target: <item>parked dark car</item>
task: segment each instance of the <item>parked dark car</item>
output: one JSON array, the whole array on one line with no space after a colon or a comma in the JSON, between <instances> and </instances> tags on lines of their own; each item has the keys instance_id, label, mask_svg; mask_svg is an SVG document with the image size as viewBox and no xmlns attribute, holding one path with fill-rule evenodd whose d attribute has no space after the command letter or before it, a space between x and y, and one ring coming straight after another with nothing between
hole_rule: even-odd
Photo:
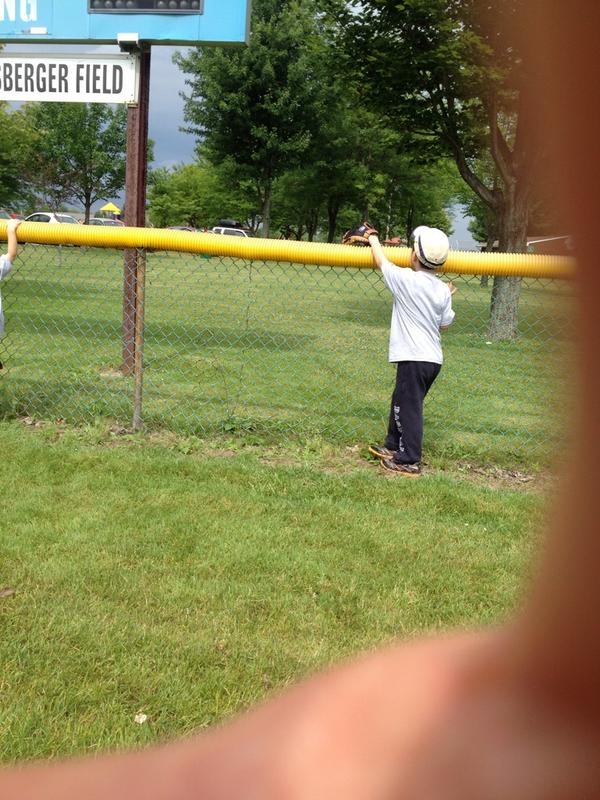
<instances>
[{"instance_id":1,"label":"parked dark car","mask_svg":"<svg viewBox=\"0 0 600 800\"><path fill-rule=\"evenodd\" d=\"M89 225L100 226L110 226L115 227L125 225L122 221L116 219L110 218L105 218L95 217L89 219Z\"/></svg>"},{"instance_id":2,"label":"parked dark car","mask_svg":"<svg viewBox=\"0 0 600 800\"><path fill-rule=\"evenodd\" d=\"M237 228L241 229L244 227L240 221L229 219L223 219L218 221L216 227Z\"/></svg>"}]
</instances>

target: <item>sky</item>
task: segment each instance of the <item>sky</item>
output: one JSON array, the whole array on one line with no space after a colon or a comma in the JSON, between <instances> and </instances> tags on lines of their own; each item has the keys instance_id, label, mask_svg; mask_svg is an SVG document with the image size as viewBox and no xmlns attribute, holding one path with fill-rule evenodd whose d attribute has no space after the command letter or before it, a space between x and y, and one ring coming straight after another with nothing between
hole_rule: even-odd
<instances>
[{"instance_id":1,"label":"sky","mask_svg":"<svg viewBox=\"0 0 600 800\"><path fill-rule=\"evenodd\" d=\"M149 136L154 142L154 160L151 167L169 167L191 162L194 158L195 137L180 130L184 125L184 100L180 94L186 91L185 77L172 61L173 54L180 48L162 45L152 47L151 63L149 122ZM452 211L454 232L450 236L451 246L455 249L473 249L476 245L467 228L468 220L464 218L461 207L455 206ZM117 47L101 47L91 48L61 45L55 45L44 48L49 52L118 52ZM6 46L5 53L22 48L17 46Z\"/></svg>"},{"instance_id":2,"label":"sky","mask_svg":"<svg viewBox=\"0 0 600 800\"><path fill-rule=\"evenodd\" d=\"M149 136L155 141L155 147L153 167L172 166L193 160L195 143L194 137L179 130L183 125L184 101L180 93L186 90L185 78L177 66L172 63L172 57L178 48L167 46L156 46L152 48L151 61L150 101L149 120Z\"/></svg>"}]
</instances>

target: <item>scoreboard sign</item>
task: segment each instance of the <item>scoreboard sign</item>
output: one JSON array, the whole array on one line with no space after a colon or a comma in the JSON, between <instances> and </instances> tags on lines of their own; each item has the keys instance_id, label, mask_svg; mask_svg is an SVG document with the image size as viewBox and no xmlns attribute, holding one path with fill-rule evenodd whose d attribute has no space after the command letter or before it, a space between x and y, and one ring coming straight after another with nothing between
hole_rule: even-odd
<instances>
[{"instance_id":1,"label":"scoreboard sign","mask_svg":"<svg viewBox=\"0 0 600 800\"><path fill-rule=\"evenodd\" d=\"M140 42L151 44L189 45L198 44L222 45L247 44L249 40L250 0L0 0L0 43L26 43L115 44L122 33L135 34Z\"/></svg>"}]
</instances>

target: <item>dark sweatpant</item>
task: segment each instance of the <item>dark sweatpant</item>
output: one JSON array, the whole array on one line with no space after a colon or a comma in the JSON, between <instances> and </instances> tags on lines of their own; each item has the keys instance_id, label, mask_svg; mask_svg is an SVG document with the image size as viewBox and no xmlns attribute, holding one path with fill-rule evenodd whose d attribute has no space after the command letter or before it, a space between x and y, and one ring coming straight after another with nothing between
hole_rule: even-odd
<instances>
[{"instance_id":1,"label":"dark sweatpant","mask_svg":"<svg viewBox=\"0 0 600 800\"><path fill-rule=\"evenodd\" d=\"M436 363L411 361L397 362L396 383L392 397L387 436L385 442L386 448L396 451L394 462L406 464L415 464L421 461L423 430L423 402L430 388L440 371L441 365Z\"/></svg>"}]
</instances>

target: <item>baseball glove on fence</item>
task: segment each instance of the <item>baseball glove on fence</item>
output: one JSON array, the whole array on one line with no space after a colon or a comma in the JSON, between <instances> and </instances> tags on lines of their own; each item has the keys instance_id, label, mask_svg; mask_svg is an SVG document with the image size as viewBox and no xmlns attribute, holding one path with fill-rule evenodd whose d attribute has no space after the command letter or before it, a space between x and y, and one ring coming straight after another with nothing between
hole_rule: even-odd
<instances>
[{"instance_id":1,"label":"baseball glove on fence","mask_svg":"<svg viewBox=\"0 0 600 800\"><path fill-rule=\"evenodd\" d=\"M369 246L368 236L372 234L378 235L378 231L372 227L370 223L365 221L355 228L345 232L342 237L342 244L358 246Z\"/></svg>"}]
</instances>

